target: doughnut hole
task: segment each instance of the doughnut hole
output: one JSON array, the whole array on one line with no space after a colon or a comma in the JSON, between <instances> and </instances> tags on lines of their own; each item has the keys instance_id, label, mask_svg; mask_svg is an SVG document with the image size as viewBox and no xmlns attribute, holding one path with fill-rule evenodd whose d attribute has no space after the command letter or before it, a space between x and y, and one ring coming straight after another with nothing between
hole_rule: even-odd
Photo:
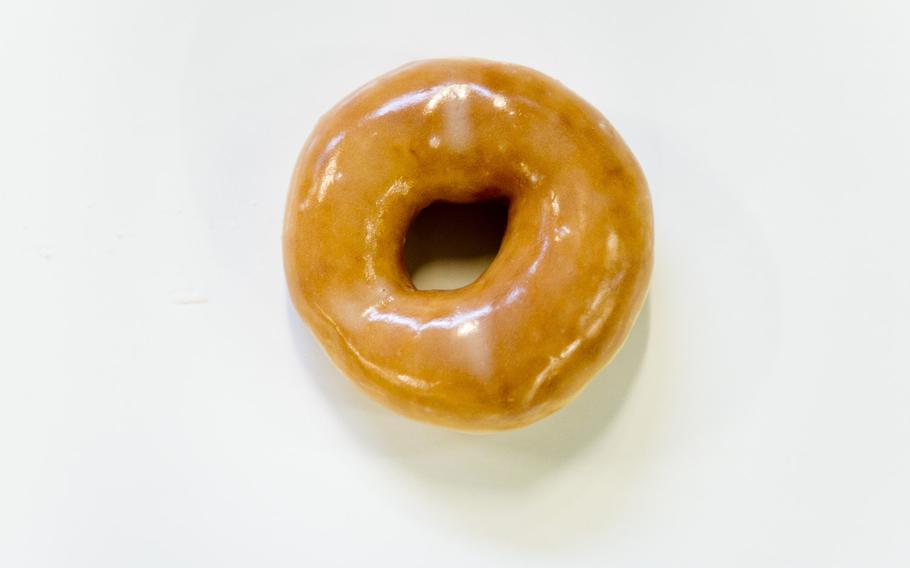
<instances>
[{"instance_id":1,"label":"doughnut hole","mask_svg":"<svg viewBox=\"0 0 910 568\"><path fill-rule=\"evenodd\" d=\"M470 203L454 203L446 201L435 201L420 211L413 219L407 232L403 249L403 260L407 273L417 290L452 290L462 288L476 281L493 261L500 249L508 225L509 201L505 198L494 198Z\"/></svg>"}]
</instances>

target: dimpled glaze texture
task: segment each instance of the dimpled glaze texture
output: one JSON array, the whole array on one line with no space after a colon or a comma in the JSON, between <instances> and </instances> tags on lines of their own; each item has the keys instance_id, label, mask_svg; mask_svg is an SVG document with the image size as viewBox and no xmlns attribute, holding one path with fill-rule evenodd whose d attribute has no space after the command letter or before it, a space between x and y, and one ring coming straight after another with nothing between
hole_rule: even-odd
<instances>
[{"instance_id":1,"label":"dimpled glaze texture","mask_svg":"<svg viewBox=\"0 0 910 568\"><path fill-rule=\"evenodd\" d=\"M335 363L374 399L409 417L460 430L483 431L520 428L564 406L621 347L644 301L652 265L652 213L646 182L631 152L601 114L559 83L529 68L479 60L434 60L410 64L363 86L322 117L303 149L294 174L287 205L284 240L286 274L293 303ZM493 197L510 199L508 226L499 254L479 279L460 290L415 290L404 267L402 252L407 228L418 211L437 200L465 203Z\"/></svg>"}]
</instances>

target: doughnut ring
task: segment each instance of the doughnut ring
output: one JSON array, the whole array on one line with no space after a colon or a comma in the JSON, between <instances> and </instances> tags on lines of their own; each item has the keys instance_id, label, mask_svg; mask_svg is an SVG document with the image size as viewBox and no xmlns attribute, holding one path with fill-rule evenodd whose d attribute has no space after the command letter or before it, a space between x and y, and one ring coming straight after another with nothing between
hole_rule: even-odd
<instances>
[{"instance_id":1,"label":"doughnut ring","mask_svg":"<svg viewBox=\"0 0 910 568\"><path fill-rule=\"evenodd\" d=\"M412 62L356 90L321 118L299 156L287 201L283 239L286 276L293 304L335 364L372 398L405 416L461 431L496 431L525 426L556 411L572 400L624 343L645 299L653 262L652 206L644 174L619 135L598 111L555 80L525 67L475 59L450 59ZM417 290L401 260L407 229L418 212L434 202L470 203L496 198L509 200L508 222L499 253L475 282L456 290Z\"/></svg>"}]
</instances>

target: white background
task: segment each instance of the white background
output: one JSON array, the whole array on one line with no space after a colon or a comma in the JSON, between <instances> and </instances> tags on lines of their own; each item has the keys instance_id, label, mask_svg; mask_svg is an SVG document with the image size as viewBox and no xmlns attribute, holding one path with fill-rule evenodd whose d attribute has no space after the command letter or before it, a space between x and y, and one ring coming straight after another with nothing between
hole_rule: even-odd
<instances>
[{"instance_id":1,"label":"white background","mask_svg":"<svg viewBox=\"0 0 910 568\"><path fill-rule=\"evenodd\" d=\"M358 566L907 566L910 561L910 414L908 216L910 181L910 10L905 2L494 2L448 2L82 2L4 2L0 12L0 542L0 565L7 567ZM297 152L319 115L356 86L409 60L446 55L478 56L527 64L559 79L603 111L636 153L651 184L656 216L657 258L649 302L624 351L576 402L560 413L523 431L479 437L447 432L400 419L365 399L334 369L290 308L281 267L280 232L286 188Z\"/></svg>"}]
</instances>

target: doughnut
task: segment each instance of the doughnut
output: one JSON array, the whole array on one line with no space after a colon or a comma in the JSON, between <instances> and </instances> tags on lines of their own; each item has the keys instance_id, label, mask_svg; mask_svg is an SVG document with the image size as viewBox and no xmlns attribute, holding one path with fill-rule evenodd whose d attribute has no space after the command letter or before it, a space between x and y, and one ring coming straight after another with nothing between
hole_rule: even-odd
<instances>
[{"instance_id":1,"label":"doughnut","mask_svg":"<svg viewBox=\"0 0 910 568\"><path fill-rule=\"evenodd\" d=\"M653 262L653 234L650 196L642 170L620 136L596 109L555 80L526 67L476 59L446 59L414 62L372 81L345 98L319 120L299 155L287 200L283 237L285 271L292 303L336 366L369 396L406 417L457 430L483 433L529 425L568 404L622 346L645 300ZM435 202L466 204L495 199L508 200L508 219L500 250L478 280L455 290L420 290L415 287L401 257L409 226L419 212Z\"/></svg>"}]
</instances>

